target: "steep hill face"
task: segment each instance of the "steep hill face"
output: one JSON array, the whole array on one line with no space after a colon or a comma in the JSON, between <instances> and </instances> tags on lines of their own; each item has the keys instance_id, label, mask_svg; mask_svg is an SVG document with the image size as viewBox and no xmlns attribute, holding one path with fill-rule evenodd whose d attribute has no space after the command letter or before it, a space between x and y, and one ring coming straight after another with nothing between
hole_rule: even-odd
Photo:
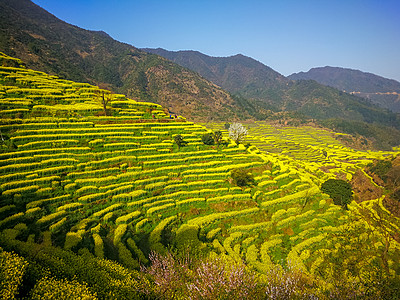
<instances>
[{"instance_id":1,"label":"steep hill face","mask_svg":"<svg viewBox=\"0 0 400 300\"><path fill-rule=\"evenodd\" d=\"M104 86L117 92L126 94L130 97L158 103L169 109L173 113L181 114L192 119L209 119L224 120L234 118L249 118L248 114L237 105L230 95L214 84L201 77L197 74L159 56L147 53L132 46L116 41L103 32L90 31L65 23L28 0L0 0L0 50L10 55L18 57L25 61L28 67L43 71L76 81L83 81ZM214 114L209 114L210 108Z\"/></svg>"},{"instance_id":2,"label":"steep hill face","mask_svg":"<svg viewBox=\"0 0 400 300\"><path fill-rule=\"evenodd\" d=\"M400 112L400 82L373 74L356 70L344 68L327 66L325 67L313 68L306 72L301 72L292 74L288 78L295 80L305 79L306 80L314 80L324 85L330 86L355 95L366 98L381 106L392 110L396 112Z\"/></svg>"}]
</instances>

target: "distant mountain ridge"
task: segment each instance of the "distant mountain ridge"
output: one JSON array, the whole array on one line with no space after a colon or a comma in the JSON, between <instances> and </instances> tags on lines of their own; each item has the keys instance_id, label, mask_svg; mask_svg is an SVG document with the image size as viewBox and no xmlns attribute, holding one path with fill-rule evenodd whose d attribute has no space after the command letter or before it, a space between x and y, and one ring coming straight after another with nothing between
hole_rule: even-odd
<instances>
[{"instance_id":1,"label":"distant mountain ridge","mask_svg":"<svg viewBox=\"0 0 400 300\"><path fill-rule=\"evenodd\" d=\"M129 97L158 103L172 112L183 115L193 120L211 120L246 119L252 117L242 109L228 93L195 73L159 56L142 51L130 45L118 42L102 31L89 31L69 24L60 20L35 4L28 0L0 0L0 51L23 60L29 68L44 71L70 80L87 82L109 88L116 92L125 94ZM214 114L209 114L210 108Z\"/></svg>"},{"instance_id":2,"label":"distant mountain ridge","mask_svg":"<svg viewBox=\"0 0 400 300\"><path fill-rule=\"evenodd\" d=\"M251 58L240 54L228 57L211 57L196 51L169 51L161 48L155 49L144 48L147 52L160 55L177 63L184 67L197 72L202 76L220 86L236 96L251 99L263 107L275 111L296 111L306 116L318 119L339 118L359 121L384 123L389 126L396 123L396 117L374 105L369 101L343 92L337 89L319 83L313 80L292 80L283 76L269 67Z\"/></svg>"},{"instance_id":3,"label":"distant mountain ridge","mask_svg":"<svg viewBox=\"0 0 400 300\"><path fill-rule=\"evenodd\" d=\"M239 54L227 57L215 57L209 56L197 51L170 51L160 48L155 49L143 48L144 51L162 56L189 69L196 71L204 77L227 90L233 93L240 92L248 86L263 88L267 87L271 88L275 87L279 87L290 81L285 77L271 68L249 57Z\"/></svg>"},{"instance_id":4,"label":"distant mountain ridge","mask_svg":"<svg viewBox=\"0 0 400 300\"><path fill-rule=\"evenodd\" d=\"M288 78L295 80L314 80L324 85L330 86L368 99L381 106L392 110L396 112L400 112L400 82L392 79L388 79L374 74L347 68L324 66L326 67L311 68L308 72L302 72L291 74Z\"/></svg>"}]
</instances>

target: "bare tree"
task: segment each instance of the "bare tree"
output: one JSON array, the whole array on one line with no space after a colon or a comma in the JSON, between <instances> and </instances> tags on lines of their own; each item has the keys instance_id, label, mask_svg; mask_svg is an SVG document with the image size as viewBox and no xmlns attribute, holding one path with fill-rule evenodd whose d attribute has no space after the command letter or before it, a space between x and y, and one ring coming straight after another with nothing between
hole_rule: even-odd
<instances>
[{"instance_id":1,"label":"bare tree","mask_svg":"<svg viewBox=\"0 0 400 300\"><path fill-rule=\"evenodd\" d=\"M110 103L113 98L113 95L111 91L104 89L99 89L96 93L96 100L101 103L102 107L103 107L104 115L107 116L109 115L109 111L107 109L108 104Z\"/></svg>"}]
</instances>

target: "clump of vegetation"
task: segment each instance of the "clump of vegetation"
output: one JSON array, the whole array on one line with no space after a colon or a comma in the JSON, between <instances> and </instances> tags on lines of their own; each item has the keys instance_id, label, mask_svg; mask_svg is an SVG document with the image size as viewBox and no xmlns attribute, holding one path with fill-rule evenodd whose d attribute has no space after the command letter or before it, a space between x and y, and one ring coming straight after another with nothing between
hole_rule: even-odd
<instances>
[{"instance_id":1,"label":"clump of vegetation","mask_svg":"<svg viewBox=\"0 0 400 300\"><path fill-rule=\"evenodd\" d=\"M344 180L338 179L330 179L326 181L321 185L321 191L327 194L331 197L334 202L334 204L339 205L345 209L347 209L347 205L350 204L352 198L353 192L352 187L350 183Z\"/></svg>"},{"instance_id":2,"label":"clump of vegetation","mask_svg":"<svg viewBox=\"0 0 400 300\"><path fill-rule=\"evenodd\" d=\"M374 164L369 164L368 167L368 171L377 175L385 182L387 181L387 174L392 167L392 162L388 160L379 160Z\"/></svg>"},{"instance_id":3,"label":"clump of vegetation","mask_svg":"<svg viewBox=\"0 0 400 300\"><path fill-rule=\"evenodd\" d=\"M219 130L218 130L214 132L209 132L203 135L202 136L202 142L206 145L212 145L217 144L218 146L221 144L222 140L222 132Z\"/></svg>"},{"instance_id":4,"label":"clump of vegetation","mask_svg":"<svg viewBox=\"0 0 400 300\"><path fill-rule=\"evenodd\" d=\"M231 172L231 176L234 183L235 184L238 186L242 187L254 185L256 184L256 182L252 173L248 172L246 169L238 168L237 169L233 169Z\"/></svg>"},{"instance_id":5,"label":"clump of vegetation","mask_svg":"<svg viewBox=\"0 0 400 300\"><path fill-rule=\"evenodd\" d=\"M177 145L179 149L184 146L187 145L187 141L184 140L182 136L183 135L178 134L176 136L175 134L174 140Z\"/></svg>"},{"instance_id":6,"label":"clump of vegetation","mask_svg":"<svg viewBox=\"0 0 400 300\"><path fill-rule=\"evenodd\" d=\"M215 142L214 138L214 134L212 133L207 133L202 136L202 142L206 145L214 145Z\"/></svg>"},{"instance_id":7,"label":"clump of vegetation","mask_svg":"<svg viewBox=\"0 0 400 300\"><path fill-rule=\"evenodd\" d=\"M221 144L222 140L222 132L219 130L218 130L214 132L214 137L213 135L215 143L219 146Z\"/></svg>"}]
</instances>

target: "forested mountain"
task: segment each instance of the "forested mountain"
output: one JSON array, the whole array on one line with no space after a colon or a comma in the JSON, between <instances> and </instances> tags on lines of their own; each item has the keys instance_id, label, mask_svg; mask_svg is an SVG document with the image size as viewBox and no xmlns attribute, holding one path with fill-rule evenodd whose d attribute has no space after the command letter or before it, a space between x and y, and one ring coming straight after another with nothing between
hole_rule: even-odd
<instances>
[{"instance_id":1,"label":"forested mountain","mask_svg":"<svg viewBox=\"0 0 400 300\"><path fill-rule=\"evenodd\" d=\"M251 58L239 54L231 57L211 57L195 51L170 51L159 49L142 49L148 52L160 55L196 72L240 98L247 98L257 102L260 106L276 111L286 111L299 112L305 116L318 119L339 118L355 121L373 122L391 126L400 127L396 116L374 105L369 101L343 92L337 89L320 84L312 80L292 80L283 76L269 67Z\"/></svg>"},{"instance_id":2,"label":"forested mountain","mask_svg":"<svg viewBox=\"0 0 400 300\"><path fill-rule=\"evenodd\" d=\"M62 21L28 0L0 0L0 50L10 55L23 59L30 68L47 72L68 79L102 85L114 91L136 98L161 104L172 112L194 119L215 119L224 120L234 118L249 118L248 113L240 108L226 92L197 74L159 56L147 53L130 45L119 42L113 39L105 33L85 30ZM214 114L209 114L210 108Z\"/></svg>"},{"instance_id":3,"label":"forested mountain","mask_svg":"<svg viewBox=\"0 0 400 300\"><path fill-rule=\"evenodd\" d=\"M327 66L325 67L312 68L307 72L301 72L292 74L288 78L295 80L303 79L310 80L308 79L314 80L322 84L336 88L358 96L366 98L383 107L396 112L400 112L400 82L382 77L374 74L346 68L334 67Z\"/></svg>"},{"instance_id":4,"label":"forested mountain","mask_svg":"<svg viewBox=\"0 0 400 300\"><path fill-rule=\"evenodd\" d=\"M280 89L287 84L289 80L271 68L249 57L239 54L228 57L212 57L196 51L169 51L160 48L156 49L145 48L144 51L160 55L200 74L204 77L232 93L239 93L246 97L253 98L260 98L260 89Z\"/></svg>"}]
</instances>

